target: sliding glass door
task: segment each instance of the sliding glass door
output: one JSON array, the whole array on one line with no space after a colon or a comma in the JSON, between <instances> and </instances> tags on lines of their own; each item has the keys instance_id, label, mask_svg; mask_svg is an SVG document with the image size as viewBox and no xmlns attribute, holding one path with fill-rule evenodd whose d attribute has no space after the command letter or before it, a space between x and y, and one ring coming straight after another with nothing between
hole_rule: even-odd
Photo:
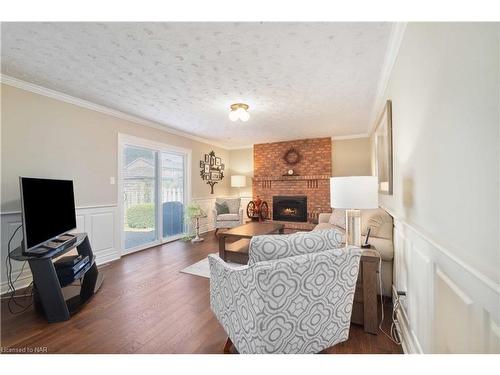
<instances>
[{"instance_id":1,"label":"sliding glass door","mask_svg":"<svg viewBox=\"0 0 500 375\"><path fill-rule=\"evenodd\" d=\"M189 199L189 169L190 151L139 139L134 137L120 136L120 142L121 164L119 193L121 197L122 236L122 245L125 254L183 237L186 231L184 216L185 207Z\"/></svg>"},{"instance_id":2,"label":"sliding glass door","mask_svg":"<svg viewBox=\"0 0 500 375\"><path fill-rule=\"evenodd\" d=\"M184 210L186 203L185 175L186 163L186 156L180 153L168 152L161 152L161 199L163 228L162 235L165 240L177 238L185 233Z\"/></svg>"},{"instance_id":3,"label":"sliding glass door","mask_svg":"<svg viewBox=\"0 0 500 375\"><path fill-rule=\"evenodd\" d=\"M155 243L157 239L157 201L156 197L157 175L157 153L154 151L133 146L125 146L123 150L123 165L122 176L123 198L124 246L126 250L136 248Z\"/></svg>"}]
</instances>

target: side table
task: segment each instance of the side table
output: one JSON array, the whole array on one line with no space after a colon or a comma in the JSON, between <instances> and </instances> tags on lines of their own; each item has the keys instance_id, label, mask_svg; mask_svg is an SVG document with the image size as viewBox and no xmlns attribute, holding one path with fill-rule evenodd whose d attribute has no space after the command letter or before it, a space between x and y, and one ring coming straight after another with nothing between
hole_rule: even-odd
<instances>
[{"instance_id":1,"label":"side table","mask_svg":"<svg viewBox=\"0 0 500 375\"><path fill-rule=\"evenodd\" d=\"M377 284L378 286L377 275L380 259L377 251L373 249L363 249L360 262L360 268L357 281L351 320L353 323L363 325L365 332L373 334L378 334L378 322Z\"/></svg>"}]
</instances>

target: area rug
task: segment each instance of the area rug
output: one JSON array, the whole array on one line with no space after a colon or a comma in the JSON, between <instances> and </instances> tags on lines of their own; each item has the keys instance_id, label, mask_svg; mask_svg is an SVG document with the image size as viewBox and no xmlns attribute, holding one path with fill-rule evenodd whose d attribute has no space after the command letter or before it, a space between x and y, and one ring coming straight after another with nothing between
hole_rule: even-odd
<instances>
[{"instance_id":1,"label":"area rug","mask_svg":"<svg viewBox=\"0 0 500 375\"><path fill-rule=\"evenodd\" d=\"M208 257L207 257L181 270L180 272L190 274L207 278L210 278L210 273ZM244 267L244 265L230 262L226 262L227 265L232 268L237 268ZM218 257L218 253L214 253L214 255Z\"/></svg>"}]
</instances>

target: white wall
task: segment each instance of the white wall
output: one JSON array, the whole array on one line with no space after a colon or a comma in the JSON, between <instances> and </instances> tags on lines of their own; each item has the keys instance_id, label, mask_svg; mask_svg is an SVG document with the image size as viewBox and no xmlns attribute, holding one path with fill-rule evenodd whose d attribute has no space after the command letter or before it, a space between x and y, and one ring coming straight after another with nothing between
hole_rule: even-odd
<instances>
[{"instance_id":1,"label":"white wall","mask_svg":"<svg viewBox=\"0 0 500 375\"><path fill-rule=\"evenodd\" d=\"M405 305L408 318L410 348L424 352L500 352L500 261L499 238L499 43L498 24L416 23L408 25L385 94L386 99L392 99L394 166L394 195L380 195L380 204L388 209L395 217L395 285L408 293Z\"/></svg>"}]
</instances>

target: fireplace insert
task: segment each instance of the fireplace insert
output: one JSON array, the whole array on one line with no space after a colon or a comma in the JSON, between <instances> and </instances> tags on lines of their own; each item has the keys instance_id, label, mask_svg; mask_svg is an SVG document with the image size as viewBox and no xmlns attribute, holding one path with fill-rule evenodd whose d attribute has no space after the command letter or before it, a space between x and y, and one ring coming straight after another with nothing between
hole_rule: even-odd
<instances>
[{"instance_id":1,"label":"fireplace insert","mask_svg":"<svg viewBox=\"0 0 500 375\"><path fill-rule=\"evenodd\" d=\"M273 220L285 221L300 222L307 222L307 196L273 196Z\"/></svg>"}]
</instances>

